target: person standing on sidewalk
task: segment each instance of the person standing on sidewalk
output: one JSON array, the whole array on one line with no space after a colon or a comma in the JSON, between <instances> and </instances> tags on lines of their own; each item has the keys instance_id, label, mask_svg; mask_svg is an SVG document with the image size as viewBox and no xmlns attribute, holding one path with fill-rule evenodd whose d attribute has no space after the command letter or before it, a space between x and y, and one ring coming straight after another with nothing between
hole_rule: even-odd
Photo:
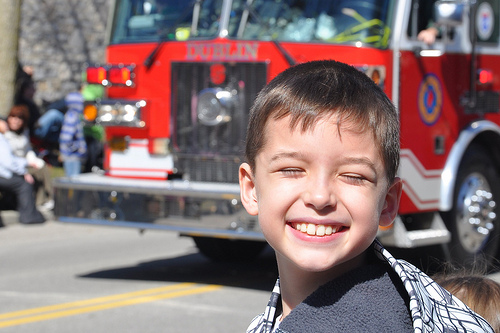
<instances>
[{"instance_id":1,"label":"person standing on sidewalk","mask_svg":"<svg viewBox=\"0 0 500 333\"><path fill-rule=\"evenodd\" d=\"M86 143L84 137L81 117L83 110L83 98L80 92L72 92L67 95L65 99L68 109L65 115L59 139L60 149L60 154L63 164L65 175L70 177L79 174L81 171L82 160L85 158L87 151Z\"/></svg>"}]
</instances>

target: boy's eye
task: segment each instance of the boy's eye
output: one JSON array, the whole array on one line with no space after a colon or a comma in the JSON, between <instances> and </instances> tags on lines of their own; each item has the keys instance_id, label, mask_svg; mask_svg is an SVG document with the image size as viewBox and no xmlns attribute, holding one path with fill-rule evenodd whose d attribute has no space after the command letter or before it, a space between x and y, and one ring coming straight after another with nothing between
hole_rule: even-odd
<instances>
[{"instance_id":1,"label":"boy's eye","mask_svg":"<svg viewBox=\"0 0 500 333\"><path fill-rule=\"evenodd\" d=\"M347 175L343 175L343 177L345 180L347 182L354 185L361 185L368 180L364 177L360 175L356 175L346 174Z\"/></svg>"},{"instance_id":2,"label":"boy's eye","mask_svg":"<svg viewBox=\"0 0 500 333\"><path fill-rule=\"evenodd\" d=\"M285 168L278 171L285 176L291 176L295 177L299 176L302 172L302 169L296 168Z\"/></svg>"}]
</instances>

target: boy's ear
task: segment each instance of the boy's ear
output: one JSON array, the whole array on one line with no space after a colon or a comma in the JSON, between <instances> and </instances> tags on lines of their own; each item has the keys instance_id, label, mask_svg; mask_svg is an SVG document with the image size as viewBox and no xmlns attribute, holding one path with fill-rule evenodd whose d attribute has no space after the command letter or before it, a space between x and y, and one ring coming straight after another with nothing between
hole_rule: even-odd
<instances>
[{"instance_id":1,"label":"boy's ear","mask_svg":"<svg viewBox=\"0 0 500 333\"><path fill-rule=\"evenodd\" d=\"M379 226L386 227L392 224L396 217L398 212L401 194L402 192L402 181L400 178L396 177L393 183L390 187L386 195L384 206L380 217Z\"/></svg>"},{"instance_id":2,"label":"boy's ear","mask_svg":"<svg viewBox=\"0 0 500 333\"><path fill-rule=\"evenodd\" d=\"M244 163L240 165L239 172L239 176L240 190L241 200L243 205L249 214L254 216L258 214L258 206L255 185L252 170L248 163Z\"/></svg>"}]
</instances>

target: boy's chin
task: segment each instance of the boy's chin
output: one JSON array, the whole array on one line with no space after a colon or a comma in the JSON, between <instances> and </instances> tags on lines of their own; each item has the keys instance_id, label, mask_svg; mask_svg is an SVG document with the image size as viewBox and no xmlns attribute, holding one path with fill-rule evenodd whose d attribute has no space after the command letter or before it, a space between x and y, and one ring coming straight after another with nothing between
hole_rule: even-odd
<instances>
[{"instance_id":1,"label":"boy's chin","mask_svg":"<svg viewBox=\"0 0 500 333\"><path fill-rule=\"evenodd\" d=\"M296 269L304 272L313 273L324 273L331 274L333 278L358 267L365 263L365 257L364 252L352 258L335 258L330 251L330 253L304 253L304 255L285 259L281 257L281 261L292 262ZM277 258L280 263L280 256L278 253Z\"/></svg>"}]
</instances>

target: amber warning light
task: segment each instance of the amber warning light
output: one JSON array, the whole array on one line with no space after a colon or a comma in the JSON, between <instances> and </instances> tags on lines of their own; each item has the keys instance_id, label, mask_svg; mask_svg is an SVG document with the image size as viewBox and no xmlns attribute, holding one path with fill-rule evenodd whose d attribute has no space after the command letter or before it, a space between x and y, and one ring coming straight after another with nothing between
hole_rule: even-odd
<instances>
[{"instance_id":1,"label":"amber warning light","mask_svg":"<svg viewBox=\"0 0 500 333\"><path fill-rule=\"evenodd\" d=\"M125 86L130 87L134 85L134 65L108 65L104 66L91 66L87 67L86 71L87 81L90 84L99 84L105 86Z\"/></svg>"},{"instance_id":2,"label":"amber warning light","mask_svg":"<svg viewBox=\"0 0 500 333\"><path fill-rule=\"evenodd\" d=\"M98 113L97 107L92 103L89 103L84 106L84 108L83 115L85 120L89 122L93 122L97 117Z\"/></svg>"}]
</instances>

